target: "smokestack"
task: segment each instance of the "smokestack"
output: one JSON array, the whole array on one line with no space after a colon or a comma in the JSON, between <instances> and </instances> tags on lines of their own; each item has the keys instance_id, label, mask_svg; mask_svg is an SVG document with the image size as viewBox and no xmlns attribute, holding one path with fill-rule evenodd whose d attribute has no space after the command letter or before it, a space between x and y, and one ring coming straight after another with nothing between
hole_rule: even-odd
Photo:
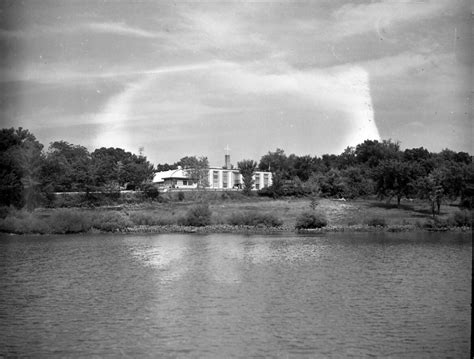
<instances>
[{"instance_id":1,"label":"smokestack","mask_svg":"<svg viewBox=\"0 0 474 359\"><path fill-rule=\"evenodd\" d=\"M225 154L225 164L224 168L227 169L231 169L230 156L230 154Z\"/></svg>"}]
</instances>

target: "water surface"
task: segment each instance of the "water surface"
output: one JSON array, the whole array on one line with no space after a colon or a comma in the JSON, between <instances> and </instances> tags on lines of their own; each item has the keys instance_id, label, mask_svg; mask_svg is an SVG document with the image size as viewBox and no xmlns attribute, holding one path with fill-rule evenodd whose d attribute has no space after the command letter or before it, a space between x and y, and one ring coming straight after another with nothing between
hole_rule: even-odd
<instances>
[{"instance_id":1,"label":"water surface","mask_svg":"<svg viewBox=\"0 0 474 359\"><path fill-rule=\"evenodd\" d=\"M107 357L371 357L463 358L469 356L472 253L471 234L389 233L346 233L315 236L249 236L224 234L206 235L141 235L5 236L0 238L0 356L63 357L90 356Z\"/></svg>"}]
</instances>

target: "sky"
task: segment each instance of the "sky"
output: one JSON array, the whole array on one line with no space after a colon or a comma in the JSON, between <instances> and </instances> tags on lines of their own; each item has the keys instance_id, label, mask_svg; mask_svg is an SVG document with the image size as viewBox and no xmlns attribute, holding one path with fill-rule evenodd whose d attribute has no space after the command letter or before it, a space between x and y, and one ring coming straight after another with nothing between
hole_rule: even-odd
<instances>
[{"instance_id":1,"label":"sky","mask_svg":"<svg viewBox=\"0 0 474 359\"><path fill-rule=\"evenodd\" d=\"M472 153L471 47L472 43L470 1L461 0L304 1L121 1L71 0L39 1L1 0L0 8L0 127L22 127L30 130L46 148L54 141L63 140L92 150L102 147L119 147L138 154L140 147L152 163L173 163L185 156L207 156L212 166L224 165L224 149L229 146L233 164L242 159L259 160L265 153L281 148L288 154L306 155L339 154L348 146L355 146L367 139L400 141L402 148L424 147L435 153L445 148Z\"/></svg>"}]
</instances>

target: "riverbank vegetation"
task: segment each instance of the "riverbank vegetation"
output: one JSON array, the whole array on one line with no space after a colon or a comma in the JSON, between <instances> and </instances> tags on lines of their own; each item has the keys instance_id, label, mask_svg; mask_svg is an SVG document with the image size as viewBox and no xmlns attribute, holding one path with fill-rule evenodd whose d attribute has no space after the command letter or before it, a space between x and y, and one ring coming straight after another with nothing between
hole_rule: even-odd
<instances>
[{"instance_id":1,"label":"riverbank vegetation","mask_svg":"<svg viewBox=\"0 0 474 359\"><path fill-rule=\"evenodd\" d=\"M446 149L438 153L432 153L422 147L402 150L397 142L368 140L337 155L309 156L287 155L280 148L263 156L259 162L244 160L239 163L246 181L243 191L211 191L207 190L159 192L151 183L155 171L190 166L196 167L196 178L207 171L208 163L205 157L186 156L176 163L152 165L143 155L136 155L119 148L99 148L90 153L85 147L61 141L52 142L47 151L28 130L11 128L0 130L0 231L15 233L71 233L93 231L139 231L146 227L159 231L166 227L178 231L188 227L219 231L240 228L267 228L283 230L310 230L314 229L335 230L349 229L356 230L382 229L389 230L467 228L471 226L474 200L474 170L471 155ZM256 169L273 172L273 184L256 192L249 190L252 184L252 174Z\"/></svg>"},{"instance_id":2,"label":"riverbank vegetation","mask_svg":"<svg viewBox=\"0 0 474 359\"><path fill-rule=\"evenodd\" d=\"M354 231L371 231L375 230L396 231L431 230L470 230L472 217L470 210L461 210L456 206L444 206L440 214L433 219L428 205L424 201L404 202L400 205L382 203L375 199L341 201L332 199L321 199L315 211L311 207L311 201L305 198L280 199L274 200L255 196L238 200L216 198L203 204L197 204L193 201L176 201L164 203L155 202L96 208L39 208L33 211L19 210L11 210L0 219L0 231L20 234L37 233L41 234L58 233L102 232L185 232L190 231L213 232L288 232L314 230L337 231L345 230Z\"/></svg>"}]
</instances>

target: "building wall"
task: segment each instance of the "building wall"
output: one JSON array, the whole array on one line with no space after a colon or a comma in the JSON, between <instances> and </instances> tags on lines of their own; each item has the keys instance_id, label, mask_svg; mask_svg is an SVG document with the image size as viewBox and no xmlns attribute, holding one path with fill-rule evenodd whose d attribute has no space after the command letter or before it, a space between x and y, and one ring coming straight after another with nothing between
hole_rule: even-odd
<instances>
[{"instance_id":1,"label":"building wall","mask_svg":"<svg viewBox=\"0 0 474 359\"><path fill-rule=\"evenodd\" d=\"M241 175L237 169L210 168L208 174L209 189L241 189L243 186L243 180ZM197 183L180 178L172 178L170 179L166 179L158 184L159 188L192 189L197 188ZM269 172L262 172L258 171L253 175L254 184L252 189L257 190L271 186L272 182L272 174Z\"/></svg>"},{"instance_id":2,"label":"building wall","mask_svg":"<svg viewBox=\"0 0 474 359\"><path fill-rule=\"evenodd\" d=\"M238 170L231 170L219 168L211 168L209 171L209 175L208 179L209 183L209 188L220 189L224 189L241 188L243 185L243 180L241 175ZM253 175L254 182L253 189L256 190L271 186L272 182L272 174L269 172L262 172L258 171Z\"/></svg>"}]
</instances>

